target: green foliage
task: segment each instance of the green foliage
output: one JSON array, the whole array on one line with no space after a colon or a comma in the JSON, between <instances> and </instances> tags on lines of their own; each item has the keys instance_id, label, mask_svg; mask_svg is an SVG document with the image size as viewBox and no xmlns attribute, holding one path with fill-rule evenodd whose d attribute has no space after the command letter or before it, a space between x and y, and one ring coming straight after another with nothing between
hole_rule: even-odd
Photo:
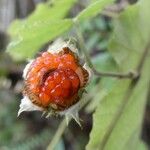
<instances>
[{"instance_id":1,"label":"green foliage","mask_svg":"<svg viewBox=\"0 0 150 150\"><path fill-rule=\"evenodd\" d=\"M32 15L29 16L27 20L28 24L29 25L35 22L38 22L40 17L40 21L51 21L63 19L68 13L68 12L73 6L76 2L78 0L53 0L55 1L51 1L46 3L42 3L38 5L36 9L32 14Z\"/></svg>"},{"instance_id":2,"label":"green foliage","mask_svg":"<svg viewBox=\"0 0 150 150\"><path fill-rule=\"evenodd\" d=\"M150 22L147 15L147 10L149 10L150 3L148 4L147 2L149 1L145 0L141 0L140 2L135 5L131 6L124 12L119 16L119 19L114 19L114 33L112 36L112 40L109 46L109 51L113 56L116 61L119 65L122 64L123 63L124 64L123 66L121 65L121 69L125 71L127 71L130 69L134 69L138 62L141 55L139 54L142 54L143 50L148 42L150 38L150 31L148 26L146 25L150 25ZM147 7L144 7L145 9L144 11L143 8L143 6L147 5ZM144 24L144 29L143 26L143 22L145 22L146 26Z\"/></svg>"},{"instance_id":3,"label":"green foliage","mask_svg":"<svg viewBox=\"0 0 150 150\"><path fill-rule=\"evenodd\" d=\"M18 25L18 28L16 27L18 30L16 36L14 33L14 37L15 36L13 40L8 46L8 50L11 56L17 60L22 60L28 58L32 58L43 44L44 43L48 42L53 39L59 35L63 33L67 30L72 26L72 20L66 19L67 20L62 20L50 22L44 22L44 21L33 24L29 26L25 24L24 23L24 27L20 29Z\"/></svg>"},{"instance_id":4,"label":"green foliage","mask_svg":"<svg viewBox=\"0 0 150 150\"><path fill-rule=\"evenodd\" d=\"M137 84L133 87L131 87L132 84L130 80L116 80L115 86L111 90L108 94L98 106L94 115L94 123L92 131L90 137L90 141L87 146L87 150L93 149L112 150L124 150L135 149L139 148L137 144L139 140L143 115L146 102L146 97L148 92L148 88L150 80L150 74L149 70L150 58L147 57L142 71L141 76ZM147 0L143 0L137 4L126 9L118 18L114 20L114 33L110 43L109 50L112 55L120 67L121 70L126 71L136 69L143 53L150 39L148 38L143 38L150 32L149 28L143 28L140 23L141 19L147 24L149 24L149 20L145 14L148 11L142 9L145 4L150 5Z\"/></svg>"},{"instance_id":5,"label":"green foliage","mask_svg":"<svg viewBox=\"0 0 150 150\"><path fill-rule=\"evenodd\" d=\"M75 2L75 0L68 0L70 1L64 0L59 1L55 0L57 1L52 2L50 6L49 7L48 3L44 4L40 4L37 8L34 13L31 14L27 19L23 20L18 20L13 23L12 24L9 29L8 32L10 35L12 40L11 41L7 48L7 50L10 54L15 60L22 60L33 57L42 45L47 43L59 36L63 33L68 31L74 25L73 22L78 22L92 17L101 12L104 7L113 0L102 0L91 4L85 9L76 17L73 19L62 20L65 16L66 14L73 5Z\"/></svg>"},{"instance_id":6,"label":"green foliage","mask_svg":"<svg viewBox=\"0 0 150 150\"><path fill-rule=\"evenodd\" d=\"M140 139L141 127L144 111L150 78L149 66L150 62L150 57L146 56L144 61L144 65L141 71L141 76L136 84L129 79L119 79L107 78L105 77L101 79L94 77L94 78L89 87L88 99L92 98L88 105L86 107L86 112L94 112L93 127L90 135L90 139L86 149L89 150L130 150L135 149L142 150L146 150L146 148ZM74 0L57 0L50 3L45 3L39 4L35 11L26 19L13 22L8 31L11 37L11 41L7 48L7 50L12 57L16 60L23 60L34 57L35 55L43 45L51 41L65 33L70 31L77 24L82 24L81 27L82 31L87 33L86 29L91 30L93 26L93 21L91 25L88 21L94 17L104 9L107 5L112 3L113 0L99 0L93 2L83 10L74 18L66 19L65 17L76 1ZM97 70L102 71L126 72L136 69L140 61L142 55L150 39L150 21L149 16L150 0L140 0L137 4L130 6L126 9L116 18L112 20L114 29L111 38L108 51L95 56L92 60ZM46 132L44 132L41 137L35 137L20 145L21 148L27 149L31 149L37 145L43 143L43 139L48 136ZM87 48L92 49L96 45L102 41L98 41L100 34L92 31L86 35L91 37L86 42ZM97 25L104 29L104 21L100 22L96 17ZM106 48L108 39L106 37L103 47ZM62 141L59 145L63 145ZM4 136L7 135L4 131Z\"/></svg>"},{"instance_id":7,"label":"green foliage","mask_svg":"<svg viewBox=\"0 0 150 150\"><path fill-rule=\"evenodd\" d=\"M103 51L107 49L108 45L108 43L111 31L108 30L111 28L111 21L107 20L105 20L105 18L100 17L100 15L97 17L92 18L89 20L87 20L80 23L81 29L84 34L84 35L86 38L86 45L89 51L89 53L93 53L93 49L95 49L100 52L101 50ZM97 63L98 65L102 63ZM96 32L97 31L99 32Z\"/></svg>"},{"instance_id":8,"label":"green foliage","mask_svg":"<svg viewBox=\"0 0 150 150\"><path fill-rule=\"evenodd\" d=\"M117 150L121 149L125 150L132 149L137 149L137 142L140 135L141 127L141 123L144 111L145 102L148 90L149 78L150 74L148 70L150 62L150 61L147 61L145 67L144 67L142 76L140 80L134 89L131 96L130 95L129 101L126 99L124 100L128 102L125 105L123 99L129 86L129 81L118 81L113 89L99 105L94 115L94 122L93 129L90 136L90 142L87 147L87 149L106 149L111 150L115 149ZM114 123L114 119L119 112L119 117ZM122 110L119 109L122 108ZM132 144L131 142L132 139Z\"/></svg>"},{"instance_id":9,"label":"green foliage","mask_svg":"<svg viewBox=\"0 0 150 150\"><path fill-rule=\"evenodd\" d=\"M41 133L30 138L25 141L24 142L17 145L12 145L7 149L11 148L13 150L29 150L34 149L39 146L44 146L44 143L45 145L48 141L51 135L51 131L46 129L47 130L42 131Z\"/></svg>"},{"instance_id":10,"label":"green foliage","mask_svg":"<svg viewBox=\"0 0 150 150\"><path fill-rule=\"evenodd\" d=\"M17 107L16 98L13 92L9 91L7 91L4 89L0 89L0 111L0 126L2 129L0 133L0 146L4 145L8 145L8 143L15 142L17 140L23 139L24 137L25 136L19 134L25 132L25 127L23 123L24 122L21 122L17 121L16 116L17 115L16 108ZM7 79L5 78L3 81ZM8 81L4 81L6 82Z\"/></svg>"},{"instance_id":11,"label":"green foliage","mask_svg":"<svg viewBox=\"0 0 150 150\"><path fill-rule=\"evenodd\" d=\"M52 134L51 130L45 129L45 130L41 132L41 133L30 138L25 141L24 142L17 145L12 145L6 149L19 150L31 150L36 149L39 145L43 150L46 146L45 145L49 142L50 136L52 139ZM60 141L57 145L55 149L56 150L64 150L64 145L62 140L60 140Z\"/></svg>"},{"instance_id":12,"label":"green foliage","mask_svg":"<svg viewBox=\"0 0 150 150\"><path fill-rule=\"evenodd\" d=\"M36 10L26 19L22 20L17 20L13 22L9 29L8 33L10 34L11 38L12 39L10 44L8 45L7 50L14 59L18 60L22 60L28 58L32 58L42 45L50 41L55 38L59 35L63 33L67 30L72 26L72 21L70 20L62 20L66 15L67 13L74 4L77 1L73 0L57 0L50 3L43 3L39 5L38 6Z\"/></svg>"}]
</instances>

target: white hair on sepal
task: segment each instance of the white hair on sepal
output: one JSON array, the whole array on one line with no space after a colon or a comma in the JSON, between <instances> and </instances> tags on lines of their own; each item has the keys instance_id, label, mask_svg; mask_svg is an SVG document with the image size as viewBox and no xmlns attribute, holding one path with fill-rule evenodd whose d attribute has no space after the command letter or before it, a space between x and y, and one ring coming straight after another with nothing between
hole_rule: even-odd
<instances>
[{"instance_id":1,"label":"white hair on sepal","mask_svg":"<svg viewBox=\"0 0 150 150\"><path fill-rule=\"evenodd\" d=\"M70 50L79 56L79 52L76 45L77 40L75 38L71 38L65 43L67 44L63 46L65 47L69 47Z\"/></svg>"},{"instance_id":2,"label":"white hair on sepal","mask_svg":"<svg viewBox=\"0 0 150 150\"><path fill-rule=\"evenodd\" d=\"M59 38L57 39L49 46L47 51L53 54L58 53L62 50L62 48L65 43L66 42L61 39L63 38Z\"/></svg>"},{"instance_id":3,"label":"white hair on sepal","mask_svg":"<svg viewBox=\"0 0 150 150\"><path fill-rule=\"evenodd\" d=\"M56 54L60 52L60 50L61 52L64 47L68 47L70 50L78 55L78 51L76 47L75 43L73 43L72 39L67 40L69 41L65 41L61 38L57 38L59 39L56 39L56 41L54 41L52 45L50 45L47 51L53 54L55 54L56 52Z\"/></svg>"},{"instance_id":4,"label":"white hair on sepal","mask_svg":"<svg viewBox=\"0 0 150 150\"><path fill-rule=\"evenodd\" d=\"M88 75L89 73L88 84L90 82L93 75L93 71L92 70L87 63L84 63L83 67L86 71L87 69Z\"/></svg>"},{"instance_id":5,"label":"white hair on sepal","mask_svg":"<svg viewBox=\"0 0 150 150\"><path fill-rule=\"evenodd\" d=\"M25 79L26 79L28 71L30 67L34 60L30 60L26 66L25 67L23 71L23 73L22 77Z\"/></svg>"},{"instance_id":6,"label":"white hair on sepal","mask_svg":"<svg viewBox=\"0 0 150 150\"><path fill-rule=\"evenodd\" d=\"M43 111L43 108L38 106L34 105L31 101L27 96L24 96L22 100L21 98L21 101L20 108L18 112L18 117L22 112L27 111Z\"/></svg>"},{"instance_id":7,"label":"white hair on sepal","mask_svg":"<svg viewBox=\"0 0 150 150\"><path fill-rule=\"evenodd\" d=\"M58 112L59 115L61 116L65 116L66 122L68 126L70 120L73 119L77 122L80 127L81 127L80 118L79 117L79 113L81 102L80 100L79 102L78 102L74 105L67 109L63 111Z\"/></svg>"}]
</instances>

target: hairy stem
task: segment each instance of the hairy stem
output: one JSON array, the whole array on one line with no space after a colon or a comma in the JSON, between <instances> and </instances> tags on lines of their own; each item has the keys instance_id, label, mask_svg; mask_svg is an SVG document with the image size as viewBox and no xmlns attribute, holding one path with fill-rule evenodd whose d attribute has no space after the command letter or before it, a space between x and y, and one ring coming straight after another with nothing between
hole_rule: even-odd
<instances>
[{"instance_id":1,"label":"hairy stem","mask_svg":"<svg viewBox=\"0 0 150 150\"><path fill-rule=\"evenodd\" d=\"M54 136L52 140L49 145L48 144L47 150L53 150L54 149L56 145L59 141L67 125L66 126L66 121L64 118L63 120L60 124L57 130L57 131Z\"/></svg>"}]
</instances>

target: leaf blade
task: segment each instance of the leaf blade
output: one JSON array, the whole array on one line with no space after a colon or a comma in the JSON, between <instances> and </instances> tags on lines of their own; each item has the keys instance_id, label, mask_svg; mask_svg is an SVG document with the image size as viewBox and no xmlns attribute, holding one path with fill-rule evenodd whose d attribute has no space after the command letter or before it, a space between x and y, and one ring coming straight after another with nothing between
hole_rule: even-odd
<instances>
[{"instance_id":1,"label":"leaf blade","mask_svg":"<svg viewBox=\"0 0 150 150\"><path fill-rule=\"evenodd\" d=\"M72 20L68 19L67 20L63 20L51 22L46 22L44 25L43 21L41 24L39 24L33 28L33 27L26 29L25 29L16 35L15 36L11 43L9 44L7 48L7 52L16 60L23 60L27 58L32 58L38 50L44 43L48 42L53 39L70 29L73 23ZM43 29L44 27L44 31Z\"/></svg>"},{"instance_id":2,"label":"leaf blade","mask_svg":"<svg viewBox=\"0 0 150 150\"><path fill-rule=\"evenodd\" d=\"M11 41L7 48L7 50L12 57L17 60L23 60L27 58L32 58L42 45L52 40L63 33L69 30L73 23L71 19L66 20L62 20L66 15L72 6L75 4L76 0L55 0L57 1L52 1L49 6L49 3L40 3L37 7L35 11L27 18L22 20L17 20L13 22L9 28L8 32L11 37Z\"/></svg>"},{"instance_id":3,"label":"leaf blade","mask_svg":"<svg viewBox=\"0 0 150 150\"><path fill-rule=\"evenodd\" d=\"M94 123L92 131L90 135L90 140L86 148L88 150L92 149L111 150L121 150L119 149L127 150L131 148L136 149L138 144L141 130L142 118L143 118L144 110L146 102L146 98L148 91L148 86L150 82L150 74L149 69L150 59L148 55L145 59L144 67L142 71L141 76L137 84L133 89L127 103L123 104L123 98L126 94L126 91L129 87L131 81L124 80L116 81L116 85L112 89L110 92L99 104L94 115ZM142 0L141 2L136 4L137 5L132 6L124 11L119 18L114 21L114 33L111 40L109 51L112 55L120 67L121 70L125 72L136 68L139 62L147 44L150 39L148 38L147 33L150 33L148 26L143 30L139 25L142 17L145 23L149 24L149 20L144 16L143 9L143 5L144 7L146 2L148 7L150 4L147 0ZM123 106L123 109L120 115L117 113L121 106ZM128 148L129 140L134 136L134 140L131 141ZM136 37L140 31L141 36ZM132 24L136 21L136 26ZM117 114L118 116L117 120L115 120ZM149 10L145 10L146 12L150 10L147 8Z\"/></svg>"}]
</instances>

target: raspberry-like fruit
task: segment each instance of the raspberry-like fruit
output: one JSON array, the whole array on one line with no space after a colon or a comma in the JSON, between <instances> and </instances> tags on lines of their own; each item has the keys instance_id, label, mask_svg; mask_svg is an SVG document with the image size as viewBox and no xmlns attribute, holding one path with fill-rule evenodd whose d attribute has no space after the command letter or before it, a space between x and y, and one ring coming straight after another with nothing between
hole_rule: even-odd
<instances>
[{"instance_id":1,"label":"raspberry-like fruit","mask_svg":"<svg viewBox=\"0 0 150 150\"><path fill-rule=\"evenodd\" d=\"M88 72L80 65L77 57L68 47L64 47L59 53L55 53L53 54L49 52L45 52L40 55L42 56L40 56L34 60L30 66L26 75L24 94L24 95L29 97L32 102L33 103L37 105L46 109L50 107L51 108L56 111L60 111L64 110L68 108L79 101L78 93L80 89L81 88L85 85L88 79Z\"/></svg>"}]
</instances>

